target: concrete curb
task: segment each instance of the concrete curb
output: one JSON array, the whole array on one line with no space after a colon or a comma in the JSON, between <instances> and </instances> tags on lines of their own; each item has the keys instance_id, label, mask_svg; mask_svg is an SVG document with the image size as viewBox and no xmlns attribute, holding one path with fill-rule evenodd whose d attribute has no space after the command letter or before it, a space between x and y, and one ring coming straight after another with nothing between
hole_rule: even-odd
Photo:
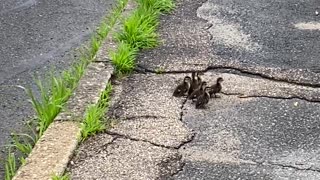
<instances>
[{"instance_id":1,"label":"concrete curb","mask_svg":"<svg viewBox=\"0 0 320 180\"><path fill-rule=\"evenodd\" d=\"M81 129L80 126L80 122L85 114L85 111L88 105L97 103L100 97L101 92L105 89L113 72L113 68L111 64L107 62L105 63L96 63L94 62L89 65L85 74L80 81L78 86L73 95L66 104L67 111L62 112L56 117L54 122L49 127L37 143L29 156L26 160L26 164L19 169L13 180L50 179L54 175L62 175L77 146Z\"/></svg>"},{"instance_id":2,"label":"concrete curb","mask_svg":"<svg viewBox=\"0 0 320 180\"><path fill-rule=\"evenodd\" d=\"M28 157L26 164L19 169L16 175L13 180L50 179L53 175L58 174L62 174L72 155L78 143L78 139L80 132L80 128L79 123L71 121L67 121L63 122L56 121L51 124L44 134L39 140Z\"/></svg>"},{"instance_id":3,"label":"concrete curb","mask_svg":"<svg viewBox=\"0 0 320 180\"><path fill-rule=\"evenodd\" d=\"M105 89L114 71L114 69L109 58L109 51L115 49L116 45L112 38L113 34L117 31L121 22L121 18L116 21L116 23L101 46L95 58L95 61L89 64L84 75L81 79L77 88L74 92L72 96L68 101L66 105L66 110L58 115L53 123L49 127L44 134L39 140L30 154L27 158L25 164L20 167L13 179L16 180L51 179L53 175L62 175L64 172L78 144L81 130L80 127L80 122L85 114L85 111L88 105L97 103L100 97L101 92ZM120 17L126 16L128 12L135 8L133 2L129 0Z\"/></svg>"}]
</instances>

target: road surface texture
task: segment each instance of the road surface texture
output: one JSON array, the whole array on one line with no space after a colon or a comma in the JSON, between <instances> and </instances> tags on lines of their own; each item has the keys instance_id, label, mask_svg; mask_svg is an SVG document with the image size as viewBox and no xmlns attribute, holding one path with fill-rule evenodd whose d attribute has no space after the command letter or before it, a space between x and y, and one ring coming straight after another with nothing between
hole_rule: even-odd
<instances>
[{"instance_id":1,"label":"road surface texture","mask_svg":"<svg viewBox=\"0 0 320 180\"><path fill-rule=\"evenodd\" d=\"M289 0L278 1L236 0L183 0L178 3L177 9L170 15L162 17L159 31L163 42L158 48L140 53L137 66L148 73L136 73L119 81L115 81L113 99L107 117L120 120L117 124L107 132L96 136L83 143L70 163L69 170L73 179L219 179L238 179L251 180L266 179L279 180L286 179L315 180L320 179L320 121L320 77L319 72L320 25L320 17L315 13L320 5L320 1L312 0L307 1ZM184 97L180 98L171 97L175 86L182 81L184 76L195 70L205 71L202 78L210 84L214 84L218 77L224 77L223 88L220 98L211 99L206 109L195 109L194 103ZM157 74L160 70L163 74Z\"/></svg>"},{"instance_id":2,"label":"road surface texture","mask_svg":"<svg viewBox=\"0 0 320 180\"><path fill-rule=\"evenodd\" d=\"M68 68L69 66L76 57L75 49L79 47L90 38L90 35L111 8L115 1L111 0L52 0L48 1L42 0L11 0L13 1L0 0L0 146L2 151L4 145L8 142L10 133L14 131L19 131L23 126L23 121L28 120L33 116L33 111L23 90L15 87L17 85L28 87L34 87L34 82L33 78L36 73L43 77L53 66L60 70ZM1 164L0 169L0 180L2 176L3 168Z\"/></svg>"}]
</instances>

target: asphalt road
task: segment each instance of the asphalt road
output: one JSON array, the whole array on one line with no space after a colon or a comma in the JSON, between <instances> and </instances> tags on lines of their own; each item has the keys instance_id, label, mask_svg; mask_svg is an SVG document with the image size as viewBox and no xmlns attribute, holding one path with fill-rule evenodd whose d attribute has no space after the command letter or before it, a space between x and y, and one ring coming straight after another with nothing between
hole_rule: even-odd
<instances>
[{"instance_id":1,"label":"asphalt road","mask_svg":"<svg viewBox=\"0 0 320 180\"><path fill-rule=\"evenodd\" d=\"M209 30L213 37L214 44L212 50L217 54L227 59L237 59L242 62L259 64L267 66L287 68L296 68L309 69L318 73L320 69L319 52L320 45L319 41L320 31L314 30L307 30L303 28L299 28L299 24L313 22L320 23L320 18L316 13L320 5L320 1L314 0L288 0L280 1L276 0L262 1L250 0L252 1L239 0L241 1L231 0L222 1L214 0L209 0L198 9L198 16L207 19L213 26ZM229 36L234 38L231 40L227 37Z\"/></svg>"},{"instance_id":2,"label":"asphalt road","mask_svg":"<svg viewBox=\"0 0 320 180\"><path fill-rule=\"evenodd\" d=\"M11 132L19 131L23 126L23 122L33 116L33 111L23 90L15 87L17 85L34 88L34 82L33 78L36 73L43 77L47 71L54 67L60 70L67 68L76 57L75 49L83 44L89 39L91 34L102 18L111 8L115 1L111 0L52 0L48 1L42 0L11 0L13 1L0 0L0 149L3 150L3 146L8 143L8 139ZM0 179L2 176L3 168L1 164L0 169Z\"/></svg>"},{"instance_id":3,"label":"asphalt road","mask_svg":"<svg viewBox=\"0 0 320 180\"><path fill-rule=\"evenodd\" d=\"M74 179L131 179L246 179L272 179L276 180L289 179L315 180L320 178L319 151L320 122L319 98L320 90L320 77L317 73L320 66L319 57L320 38L319 17L316 12L320 2L313 0L300 1L296 0L207 0L183 0L172 14L162 17L159 32L163 43L158 48L146 50L139 54L138 65L154 71L160 70L165 73L134 74L116 82L108 115L119 120L110 131L92 137L81 145L79 151L70 164L69 170ZM182 97L178 98L172 96L175 87L190 70L206 70L201 78L212 85L218 77L223 77L223 94L209 101L206 109L195 109L194 103ZM306 82L311 83L307 87Z\"/></svg>"},{"instance_id":4,"label":"asphalt road","mask_svg":"<svg viewBox=\"0 0 320 180\"><path fill-rule=\"evenodd\" d=\"M250 94L256 97L243 99L233 95L222 95L221 98L211 100L206 110L197 110L188 101L184 106L182 121L186 124L188 128L194 130L196 134L194 139L179 149L186 163L183 169L175 175L174 179L311 179L319 179L319 133L320 125L318 121L320 115L319 108L319 92L312 94L320 89L303 86L295 87L291 90L287 87L288 83L306 84L316 86L320 84L319 72L320 62L320 17L315 11L319 11L320 1L312 0L299 1L295 0L224 0L184 0L172 15L162 17L160 32L164 43L154 50L145 51L139 58L139 65L150 70L160 69L166 72L175 73L188 72L194 70L207 70L203 79L213 84L216 77L221 76L225 79L223 91L233 90L230 94ZM214 74L218 72L240 75L239 77L227 77L223 74ZM274 80L281 80L279 85L273 87ZM256 79L240 80L240 78L252 78ZM259 80L259 84L251 84Z\"/></svg>"},{"instance_id":5,"label":"asphalt road","mask_svg":"<svg viewBox=\"0 0 320 180\"><path fill-rule=\"evenodd\" d=\"M164 45L157 48L157 51L146 51L147 57L143 57L139 59L139 64L150 69L155 69L160 68L166 71L197 70L203 70L209 67L224 67L261 75L271 78L293 82L315 85L319 86L320 76L318 73L320 64L319 59L320 16L315 13L319 12L320 2L315 0L300 1L296 0L290 1L289 0L281 1L274 0L268 1L259 1L253 0L247 1L225 0L227 1L211 0L207 1L203 0L199 1L185 1L179 10L176 11L174 16L164 16L160 26L161 38L166 40ZM165 54L177 55L176 59L163 56ZM302 69L297 72L296 69Z\"/></svg>"}]
</instances>

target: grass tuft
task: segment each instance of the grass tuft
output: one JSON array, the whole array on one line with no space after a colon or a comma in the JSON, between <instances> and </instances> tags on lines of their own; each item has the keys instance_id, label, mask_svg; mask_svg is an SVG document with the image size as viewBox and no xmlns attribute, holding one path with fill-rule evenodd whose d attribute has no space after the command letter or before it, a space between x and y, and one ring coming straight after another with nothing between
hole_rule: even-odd
<instances>
[{"instance_id":1,"label":"grass tuft","mask_svg":"<svg viewBox=\"0 0 320 180\"><path fill-rule=\"evenodd\" d=\"M64 174L63 176L54 175L52 178L52 180L70 180L71 178L70 179L70 174L66 173L68 174Z\"/></svg>"},{"instance_id":2,"label":"grass tuft","mask_svg":"<svg viewBox=\"0 0 320 180\"><path fill-rule=\"evenodd\" d=\"M9 149L8 155L6 160L5 163L5 180L11 180L14 176L16 172L17 168L16 163L16 158L15 154L11 152L11 149Z\"/></svg>"},{"instance_id":3,"label":"grass tuft","mask_svg":"<svg viewBox=\"0 0 320 180\"><path fill-rule=\"evenodd\" d=\"M157 13L148 9L143 8L139 7L124 23L124 30L116 34L116 39L120 42L124 42L134 48L142 49L156 47L158 44L158 34L156 33L156 29L158 25L157 17L158 19Z\"/></svg>"},{"instance_id":4,"label":"grass tuft","mask_svg":"<svg viewBox=\"0 0 320 180\"><path fill-rule=\"evenodd\" d=\"M101 39L107 38L106 37L108 34L110 30L110 27L107 23L103 22L100 24L100 26L97 31L97 33Z\"/></svg>"},{"instance_id":5,"label":"grass tuft","mask_svg":"<svg viewBox=\"0 0 320 180\"><path fill-rule=\"evenodd\" d=\"M92 59L94 58L96 54L100 47L101 43L101 41L98 35L94 35L96 36L92 36L91 41L90 57Z\"/></svg>"},{"instance_id":6,"label":"grass tuft","mask_svg":"<svg viewBox=\"0 0 320 180\"><path fill-rule=\"evenodd\" d=\"M106 128L106 122L104 118L105 113L109 105L110 94L112 90L112 88L111 84L108 84L106 90L102 92L99 102L95 105L92 105L88 107L85 118L81 125L81 135L82 141L86 140L89 136L95 135L97 133L104 131Z\"/></svg>"},{"instance_id":7,"label":"grass tuft","mask_svg":"<svg viewBox=\"0 0 320 180\"><path fill-rule=\"evenodd\" d=\"M127 18L124 22L123 30L115 34L115 37L118 42L118 48L115 52L111 53L111 58L113 63L116 68L117 75L127 74L131 72L135 67L135 61L138 50L156 47L159 43L159 37L156 31L158 26L159 22L158 18L161 13L167 13L171 11L175 6L173 0L136 0L138 3L138 8L134 11L132 15Z\"/></svg>"},{"instance_id":8,"label":"grass tuft","mask_svg":"<svg viewBox=\"0 0 320 180\"><path fill-rule=\"evenodd\" d=\"M31 152L33 147L37 140L37 137L34 138L27 134L13 134L13 146L22 153L25 157L29 155L28 154L32 153Z\"/></svg>"},{"instance_id":9,"label":"grass tuft","mask_svg":"<svg viewBox=\"0 0 320 180\"><path fill-rule=\"evenodd\" d=\"M155 70L156 74L161 74L165 72L165 69L161 67L156 69Z\"/></svg>"},{"instance_id":10,"label":"grass tuft","mask_svg":"<svg viewBox=\"0 0 320 180\"><path fill-rule=\"evenodd\" d=\"M137 53L137 49L132 47L128 44L123 42L120 42L116 51L115 52L111 52L111 58L112 62L115 67L116 71L116 74L120 75L122 74L126 74L131 73L135 66L135 60Z\"/></svg>"},{"instance_id":11,"label":"grass tuft","mask_svg":"<svg viewBox=\"0 0 320 180\"><path fill-rule=\"evenodd\" d=\"M81 132L82 139L83 141L87 139L88 137L97 133L105 130L105 126L103 123L101 115L102 116L104 112L104 110L94 105L90 105L92 106L89 106L86 112L86 116L84 121L81 125L82 133Z\"/></svg>"},{"instance_id":12,"label":"grass tuft","mask_svg":"<svg viewBox=\"0 0 320 180\"><path fill-rule=\"evenodd\" d=\"M39 99L36 98L33 92L29 89L27 90L27 94L28 94L31 100L32 105L37 115L39 136L41 136L48 127L59 112L64 104L70 96L73 88L69 88L65 83L66 82L64 78L62 77L55 77L52 73L50 76L49 83L45 85L40 80L36 80L37 87L39 91L40 95ZM70 76L72 75L67 75Z\"/></svg>"},{"instance_id":13,"label":"grass tuft","mask_svg":"<svg viewBox=\"0 0 320 180\"><path fill-rule=\"evenodd\" d=\"M140 6L144 7L144 8L156 10L160 12L168 13L175 8L175 4L174 4L173 0L137 0Z\"/></svg>"}]
</instances>

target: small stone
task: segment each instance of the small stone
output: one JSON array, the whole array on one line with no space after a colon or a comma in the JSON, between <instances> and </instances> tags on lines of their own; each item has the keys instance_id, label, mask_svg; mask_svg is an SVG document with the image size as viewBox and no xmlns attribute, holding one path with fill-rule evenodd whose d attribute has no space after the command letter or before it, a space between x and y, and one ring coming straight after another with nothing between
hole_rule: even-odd
<instances>
[{"instance_id":1,"label":"small stone","mask_svg":"<svg viewBox=\"0 0 320 180\"><path fill-rule=\"evenodd\" d=\"M315 14L317 17L319 14L319 13L316 9Z\"/></svg>"},{"instance_id":2,"label":"small stone","mask_svg":"<svg viewBox=\"0 0 320 180\"><path fill-rule=\"evenodd\" d=\"M295 106L297 107L298 106L298 102L295 102L294 105Z\"/></svg>"}]
</instances>

